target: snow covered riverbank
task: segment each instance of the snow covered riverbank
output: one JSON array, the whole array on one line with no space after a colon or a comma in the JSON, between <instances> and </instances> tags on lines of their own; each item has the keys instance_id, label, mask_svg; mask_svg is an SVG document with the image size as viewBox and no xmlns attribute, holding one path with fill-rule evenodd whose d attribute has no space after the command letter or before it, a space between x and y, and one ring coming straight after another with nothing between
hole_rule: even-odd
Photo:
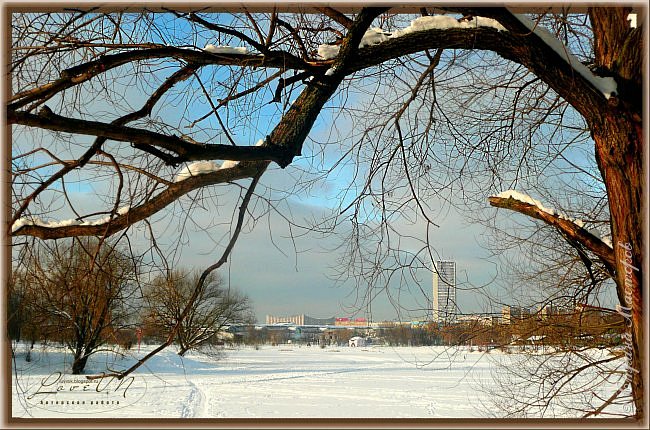
<instances>
[{"instance_id":1,"label":"snow covered riverbank","mask_svg":"<svg viewBox=\"0 0 650 430\"><path fill-rule=\"evenodd\" d=\"M489 354L441 347L371 347L365 348L335 347L321 348L292 345L226 350L220 360L194 352L181 359L172 348L163 351L135 373L134 378L120 385L117 381L85 384L82 377L59 373L70 365L70 357L55 348L34 348L31 362L25 362L25 350L18 346L12 380L12 416L17 417L100 418L191 418L462 418L491 417L501 415L494 408L491 396L484 388L492 384L497 361L516 356L494 351ZM125 368L152 347L143 347L139 355L136 349L121 357L111 352L97 354L89 363L88 373Z\"/></svg>"}]
</instances>

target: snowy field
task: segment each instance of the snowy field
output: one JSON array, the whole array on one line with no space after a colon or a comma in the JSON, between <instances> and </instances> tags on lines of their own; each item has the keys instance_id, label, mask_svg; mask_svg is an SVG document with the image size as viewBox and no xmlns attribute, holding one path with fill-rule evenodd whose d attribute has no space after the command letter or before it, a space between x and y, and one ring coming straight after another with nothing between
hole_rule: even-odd
<instances>
[{"instance_id":1,"label":"snowy field","mask_svg":"<svg viewBox=\"0 0 650 430\"><path fill-rule=\"evenodd\" d=\"M517 358L495 351L489 354L439 347L369 347L365 348L335 347L322 348L291 345L225 350L220 359L196 353L180 358L172 348L161 352L121 385L115 380L89 383L82 377L57 372L70 368L70 356L52 347L33 349L31 362L25 362L25 346L18 346L13 371L12 417L99 418L127 417L132 418L321 418L471 418L500 416L485 388L494 382L496 361ZM110 369L124 369L152 347L143 347L140 354L132 350L126 357L110 352L98 353L88 364L86 373L96 373Z\"/></svg>"}]
</instances>

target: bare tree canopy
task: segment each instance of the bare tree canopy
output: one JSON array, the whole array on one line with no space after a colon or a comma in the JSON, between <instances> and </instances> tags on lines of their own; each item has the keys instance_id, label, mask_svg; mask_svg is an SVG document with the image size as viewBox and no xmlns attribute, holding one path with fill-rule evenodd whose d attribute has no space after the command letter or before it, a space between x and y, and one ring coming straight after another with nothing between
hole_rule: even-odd
<instances>
[{"instance_id":1,"label":"bare tree canopy","mask_svg":"<svg viewBox=\"0 0 650 430\"><path fill-rule=\"evenodd\" d=\"M642 124L646 9L629 5L529 12L502 7L467 7L411 8L372 7L337 10L323 5L295 10L266 9L226 11L167 9L152 11L115 10L15 11L11 14L10 94L5 115L12 132L12 215L7 230L17 250L41 241L83 236L113 237L122 242L137 234L146 239L148 247L131 251L161 267L170 266L184 243L187 224L197 224L208 236L217 223L231 227L227 238L212 238L219 255L200 277L167 341L172 342L211 272L225 264L243 227L253 226L261 213L278 212L278 202L298 189L308 189L320 180L331 180L342 189L331 216L311 228L326 234L345 224L349 234L343 239L346 254L340 277L353 277L369 289L359 294L370 300L393 279L434 260L435 247L428 239L442 213L437 202L463 206L467 212L493 205L501 216L512 210L553 231L592 279L608 278L628 322L632 344L625 387L631 386L636 418L644 418L643 249L643 158L645 129ZM278 167L296 183L279 191L263 180ZM201 224L196 208L207 208L219 220ZM417 232L397 230L398 219L425 226ZM525 193L536 193L560 209L549 210ZM312 134L317 121L326 121L327 133Z\"/></svg>"},{"instance_id":2,"label":"bare tree canopy","mask_svg":"<svg viewBox=\"0 0 650 430\"><path fill-rule=\"evenodd\" d=\"M58 242L44 243L32 250L14 276L14 283L20 285L22 292L22 305L31 319L22 323L26 328L40 333L44 338L61 341L73 354L72 374L82 373L90 356L96 353L104 344L114 342L117 331L127 326L129 317L129 301L135 296L137 277L137 264L124 252L109 244L90 237Z\"/></svg>"},{"instance_id":3,"label":"bare tree canopy","mask_svg":"<svg viewBox=\"0 0 650 430\"><path fill-rule=\"evenodd\" d=\"M191 349L198 349L212 341L218 341L223 332L229 325L245 324L251 321L250 308L250 302L247 297L236 291L226 288L223 281L213 272L204 282L201 291L192 304L190 311L182 322L176 338L179 348L178 354L182 356ZM147 303L147 311L145 315L145 322L165 334L175 326L186 305L190 300L201 274L177 269L167 275L155 278L145 292L145 299Z\"/></svg>"}]
</instances>

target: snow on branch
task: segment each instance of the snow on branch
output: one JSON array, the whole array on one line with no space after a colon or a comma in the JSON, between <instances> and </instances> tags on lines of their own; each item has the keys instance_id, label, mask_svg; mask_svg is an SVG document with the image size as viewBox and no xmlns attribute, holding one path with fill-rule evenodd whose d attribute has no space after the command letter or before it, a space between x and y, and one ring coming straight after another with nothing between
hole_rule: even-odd
<instances>
[{"instance_id":1,"label":"snow on branch","mask_svg":"<svg viewBox=\"0 0 650 430\"><path fill-rule=\"evenodd\" d=\"M547 208L539 201L525 194L519 192L515 190L508 190L491 197L503 198L506 199L511 198L537 207L542 211L547 213L551 215L558 215L558 212L553 208Z\"/></svg>"},{"instance_id":2,"label":"snow on branch","mask_svg":"<svg viewBox=\"0 0 650 430\"><path fill-rule=\"evenodd\" d=\"M43 239L56 239L77 236L110 236L162 210L182 196L199 188L247 178L262 174L270 163L269 161L254 161L247 163L239 164L237 169L223 169L214 162L211 174L200 174L189 179L170 183L168 187L141 205L134 207L124 207L117 210L117 215L111 219L111 215L92 221L67 220L63 221L45 222L35 217L26 217L18 219L12 226L12 236L31 236Z\"/></svg>"},{"instance_id":3,"label":"snow on branch","mask_svg":"<svg viewBox=\"0 0 650 430\"><path fill-rule=\"evenodd\" d=\"M385 31L377 27L373 27L365 32L359 45L359 49L364 47L381 43L389 39L391 34L391 33Z\"/></svg>"},{"instance_id":4,"label":"snow on branch","mask_svg":"<svg viewBox=\"0 0 650 430\"><path fill-rule=\"evenodd\" d=\"M246 47L233 47L226 45L220 45L216 46L212 44L208 44L204 47L204 51L216 54L228 54L245 55L249 53Z\"/></svg>"},{"instance_id":5,"label":"snow on branch","mask_svg":"<svg viewBox=\"0 0 650 430\"><path fill-rule=\"evenodd\" d=\"M215 172L219 170L232 168L238 166L240 161L230 160L224 160L221 165L214 161L199 161L191 163L182 168L177 174L175 178L175 182L179 182L188 178ZM261 139L256 142L255 146L259 147L263 145L264 141L265 140Z\"/></svg>"},{"instance_id":6,"label":"snow on branch","mask_svg":"<svg viewBox=\"0 0 650 430\"><path fill-rule=\"evenodd\" d=\"M216 171L220 169L220 166L216 162L212 161L197 161L189 164L181 169L176 176L175 183L186 179L190 177L196 176Z\"/></svg>"},{"instance_id":7,"label":"snow on branch","mask_svg":"<svg viewBox=\"0 0 650 430\"><path fill-rule=\"evenodd\" d=\"M225 160L221 165L214 161L200 161L188 164L178 172L175 178L175 182L179 182L188 178L215 172L222 169L228 169L238 165L240 161L229 160Z\"/></svg>"},{"instance_id":8,"label":"snow on branch","mask_svg":"<svg viewBox=\"0 0 650 430\"><path fill-rule=\"evenodd\" d=\"M537 200L525 194L512 190L508 190L489 197L489 201L492 206L511 210L540 220L559 229L565 236L571 240L579 243L588 249L600 258L606 265L610 273L614 273L615 261L611 241L606 238L601 238L598 233L584 228L584 221L572 219L564 214L552 208L547 208Z\"/></svg>"},{"instance_id":9,"label":"snow on branch","mask_svg":"<svg viewBox=\"0 0 650 430\"><path fill-rule=\"evenodd\" d=\"M40 218L36 217L22 217L15 221L12 225L12 232L17 230L26 225L34 225L46 227L56 227L73 225L77 225L81 224L81 221L75 220L68 220L56 222L43 222Z\"/></svg>"},{"instance_id":10,"label":"snow on branch","mask_svg":"<svg viewBox=\"0 0 650 430\"><path fill-rule=\"evenodd\" d=\"M238 165L239 163L239 161L230 160L226 160L221 164L220 169L226 169L234 167Z\"/></svg>"},{"instance_id":11,"label":"snow on branch","mask_svg":"<svg viewBox=\"0 0 650 430\"><path fill-rule=\"evenodd\" d=\"M525 15L513 13L513 16L538 37L572 67L575 71L589 82L604 95L606 99L616 95L617 89L617 82L611 77L603 77L597 76L587 67L578 60L560 40L544 27L526 17Z\"/></svg>"},{"instance_id":12,"label":"snow on branch","mask_svg":"<svg viewBox=\"0 0 650 430\"><path fill-rule=\"evenodd\" d=\"M199 173L194 174L208 173L212 172L216 170L227 169L235 167L239 165L239 161L231 160L224 160L220 167L215 168L216 164L216 163L212 162L213 166L200 173ZM264 141L263 139L259 139L256 143L255 146L259 146L258 147L263 145ZM177 181L179 180L181 179L177 179Z\"/></svg>"},{"instance_id":13,"label":"snow on branch","mask_svg":"<svg viewBox=\"0 0 650 430\"><path fill-rule=\"evenodd\" d=\"M435 29L449 29L453 28L468 29L483 27L490 27L500 31L507 31L498 21L493 19L477 16L469 20L459 20L451 16L445 15L433 15L431 16L425 16L414 19L409 26L403 29L395 31L391 36L391 38L399 37L403 35L420 31L425 31Z\"/></svg>"},{"instance_id":14,"label":"snow on branch","mask_svg":"<svg viewBox=\"0 0 650 430\"><path fill-rule=\"evenodd\" d=\"M378 27L374 27L366 31L359 45L359 48L374 45L409 34L421 31L425 31L435 29L450 29L454 28L469 29L481 27L490 27L504 32L506 29L494 19L482 17L474 17L469 20L459 20L451 16L445 15L433 15L420 17L412 20L409 26L391 33L385 31ZM321 44L318 48L318 55L323 59L327 60L335 58L338 54L340 46L336 45Z\"/></svg>"},{"instance_id":15,"label":"snow on branch","mask_svg":"<svg viewBox=\"0 0 650 430\"><path fill-rule=\"evenodd\" d=\"M328 60L334 58L338 55L341 46L337 45L321 44L318 48L318 55L323 59Z\"/></svg>"},{"instance_id":16,"label":"snow on branch","mask_svg":"<svg viewBox=\"0 0 650 430\"><path fill-rule=\"evenodd\" d=\"M24 217L17 220L12 225L12 233L24 226L29 225L50 228L54 228L70 226L94 226L106 224L110 221L112 215L108 215L99 219L90 221L82 221L75 219L69 219L57 221L44 221L37 217ZM130 210L130 206L119 207L117 211L117 215L125 215Z\"/></svg>"},{"instance_id":17,"label":"snow on branch","mask_svg":"<svg viewBox=\"0 0 650 430\"><path fill-rule=\"evenodd\" d=\"M568 221L574 224L578 227L587 231L591 234L598 238L611 248L613 248L611 240L608 236L602 236L597 231L585 228L585 222L579 219L575 219L570 217L564 213L553 208L547 208L538 200L534 199L527 195L514 190L506 190L493 197L506 199L510 198L535 206L540 210L552 216L558 217L560 219Z\"/></svg>"}]
</instances>

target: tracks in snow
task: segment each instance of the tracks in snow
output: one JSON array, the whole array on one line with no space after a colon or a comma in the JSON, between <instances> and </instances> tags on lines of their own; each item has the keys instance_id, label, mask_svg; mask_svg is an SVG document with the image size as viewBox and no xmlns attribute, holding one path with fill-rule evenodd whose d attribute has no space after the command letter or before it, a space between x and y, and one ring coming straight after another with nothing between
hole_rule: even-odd
<instances>
[{"instance_id":1,"label":"tracks in snow","mask_svg":"<svg viewBox=\"0 0 650 430\"><path fill-rule=\"evenodd\" d=\"M354 372L361 372L379 367L383 365L369 366L362 368L349 368L326 371L305 371L289 372L295 374L284 375L277 373L261 378L230 379L214 384L210 384L210 386L221 385L259 383L306 378L316 378ZM180 410L180 418L191 418L204 417L206 410L206 395L200 387L195 383L187 379L190 391Z\"/></svg>"},{"instance_id":2,"label":"tracks in snow","mask_svg":"<svg viewBox=\"0 0 650 430\"><path fill-rule=\"evenodd\" d=\"M200 388L194 383L188 380L191 389L187 399L182 406L181 410L181 414L180 418L193 418L203 416L203 412L205 407L205 397Z\"/></svg>"},{"instance_id":3,"label":"tracks in snow","mask_svg":"<svg viewBox=\"0 0 650 430\"><path fill-rule=\"evenodd\" d=\"M264 377L251 377L240 379L229 379L225 381L214 384L212 385L223 385L247 383L256 383L267 382L315 377L315 378L353 372L362 372L375 369L384 366L384 364L373 366L368 366L361 368L351 368L332 370L319 370L313 371L307 370L303 371L283 372L271 373Z\"/></svg>"}]
</instances>

